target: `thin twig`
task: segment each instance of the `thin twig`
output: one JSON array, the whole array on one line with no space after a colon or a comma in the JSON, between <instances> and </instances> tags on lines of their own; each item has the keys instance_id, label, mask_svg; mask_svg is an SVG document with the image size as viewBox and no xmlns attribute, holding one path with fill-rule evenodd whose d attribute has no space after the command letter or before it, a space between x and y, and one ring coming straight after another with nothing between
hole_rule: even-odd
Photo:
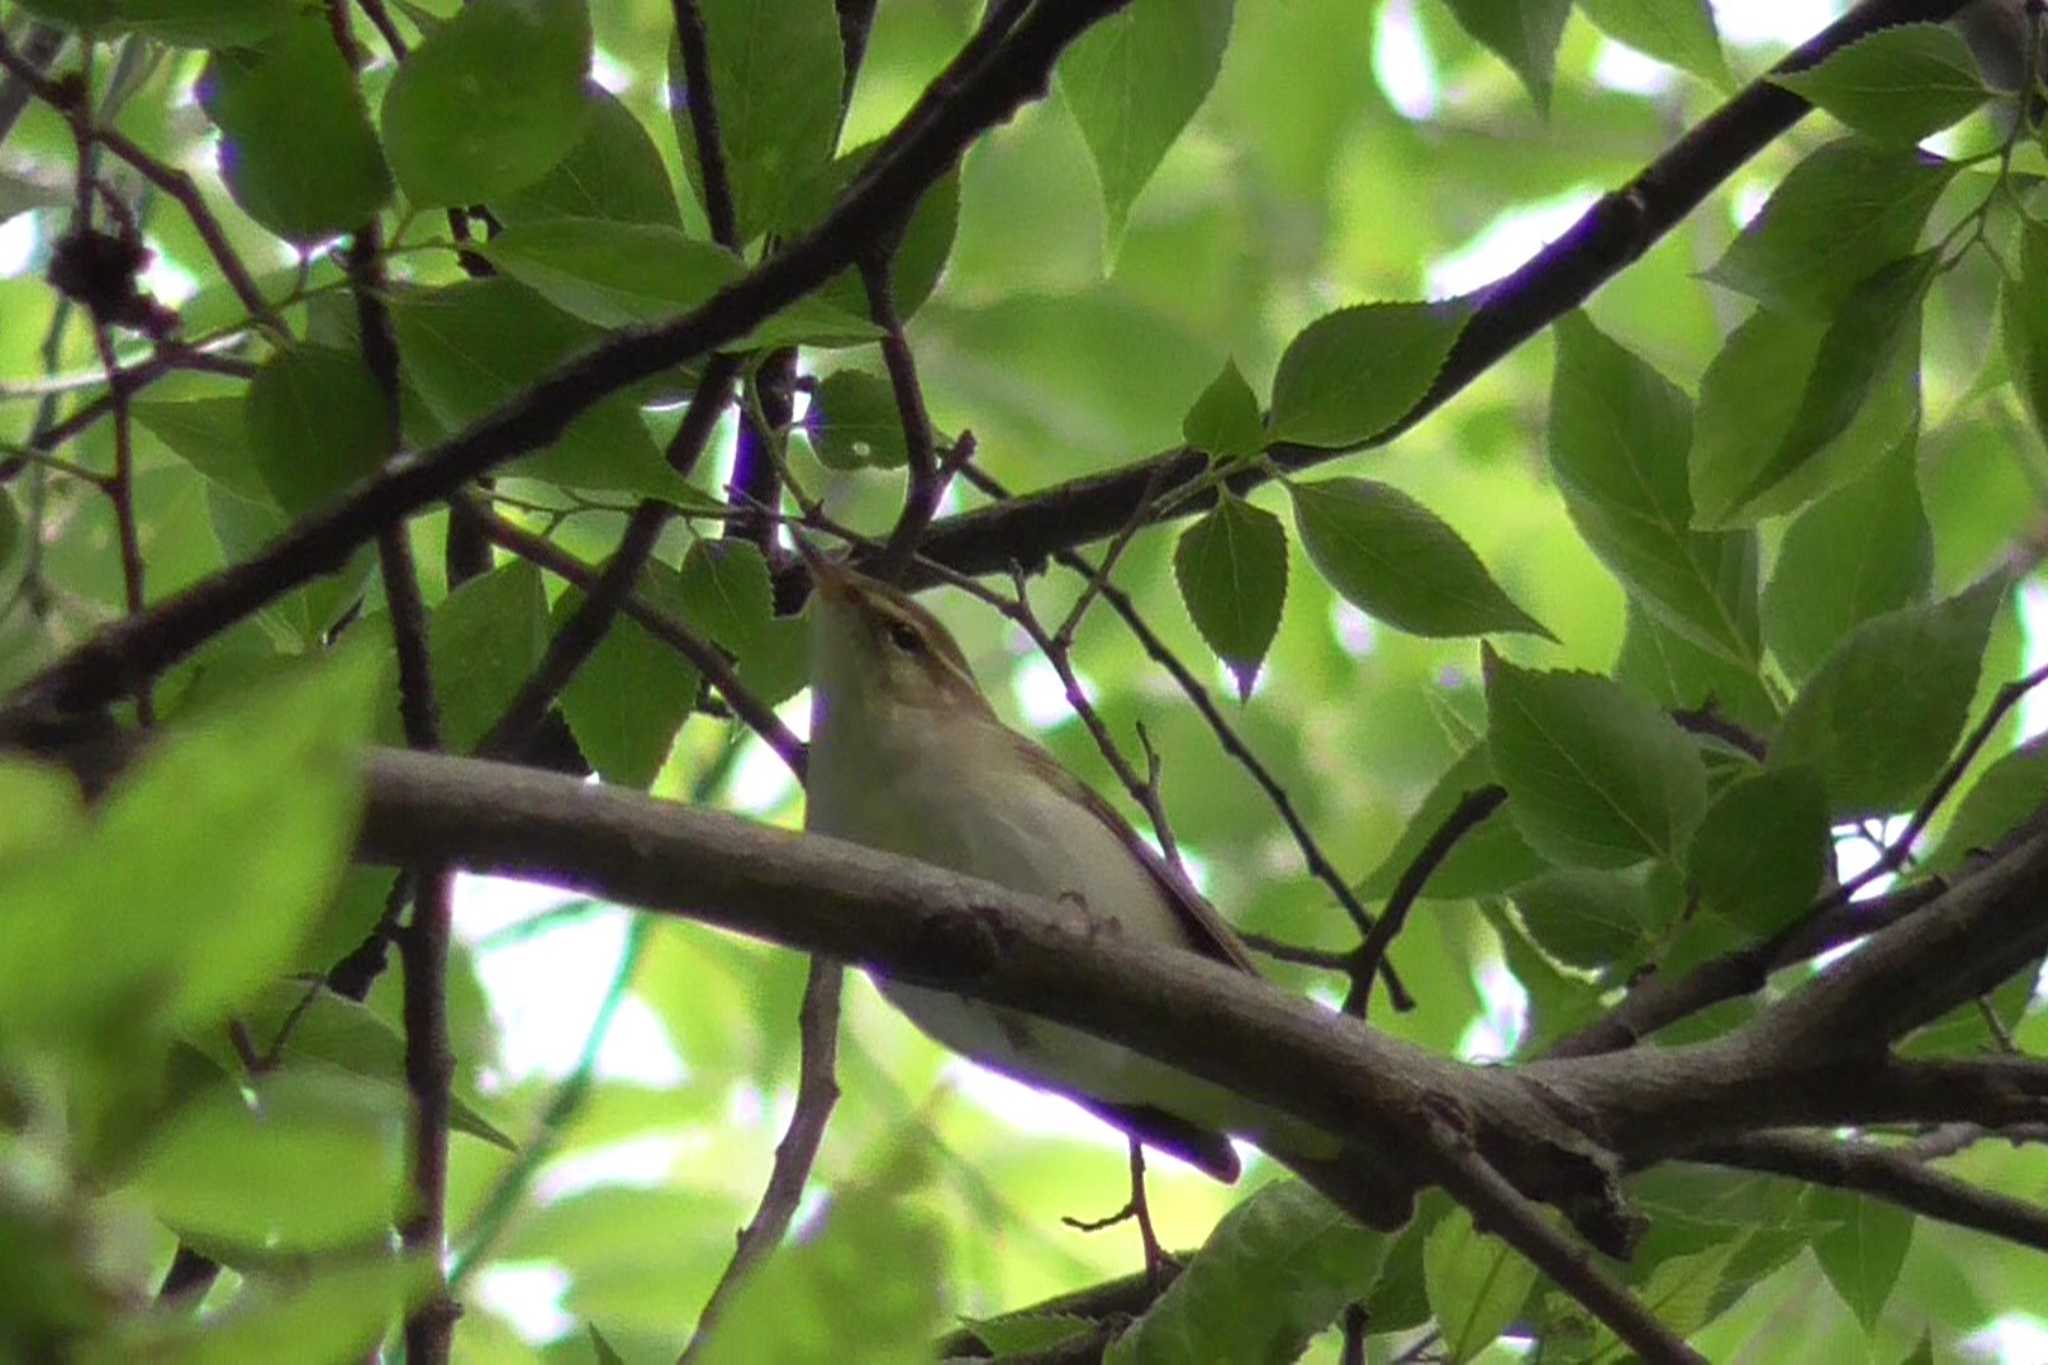
<instances>
[{"instance_id":1,"label":"thin twig","mask_svg":"<svg viewBox=\"0 0 2048 1365\"><path fill-rule=\"evenodd\" d=\"M1464 836L1488 819L1508 799L1505 789L1495 783L1464 794L1424 843L1402 873L1377 922L1360 945L1352 968L1353 986L1344 1011L1364 1018L1374 977L1393 939L1400 933L1409 911L1431 876Z\"/></svg>"},{"instance_id":2,"label":"thin twig","mask_svg":"<svg viewBox=\"0 0 2048 1365\"><path fill-rule=\"evenodd\" d=\"M944 490L941 469L934 452L934 438L912 351L904 334L903 323L894 298L892 257L873 255L863 258L860 269L872 320L884 330L879 346L889 377L905 441L909 482L903 507L874 571L883 581L893 581L908 567L922 533L934 514Z\"/></svg>"}]
</instances>

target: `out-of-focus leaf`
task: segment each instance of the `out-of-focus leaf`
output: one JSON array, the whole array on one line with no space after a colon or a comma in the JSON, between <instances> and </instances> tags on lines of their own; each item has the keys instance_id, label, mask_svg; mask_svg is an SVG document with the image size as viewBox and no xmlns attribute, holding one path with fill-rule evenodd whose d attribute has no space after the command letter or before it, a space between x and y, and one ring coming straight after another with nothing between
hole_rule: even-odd
<instances>
[{"instance_id":1,"label":"out-of-focus leaf","mask_svg":"<svg viewBox=\"0 0 2048 1365\"><path fill-rule=\"evenodd\" d=\"M1937 847L1923 862L1923 870L1936 874L1953 873L1975 851L1990 849L2039 807L2048 788L2048 735L2036 737L1994 761L1968 789Z\"/></svg>"},{"instance_id":2,"label":"out-of-focus leaf","mask_svg":"<svg viewBox=\"0 0 2048 1365\"><path fill-rule=\"evenodd\" d=\"M1219 71L1230 32L1235 0L1137 0L1086 30L1060 58L1058 76L1061 92L1087 143L1101 187L1111 255L1122 237L1131 205L1206 96Z\"/></svg>"},{"instance_id":3,"label":"out-of-focus leaf","mask_svg":"<svg viewBox=\"0 0 2048 1365\"><path fill-rule=\"evenodd\" d=\"M444 747L452 752L467 752L486 734L539 661L547 643L547 607L538 570L526 561L513 561L458 586L435 610L429 629L429 650Z\"/></svg>"},{"instance_id":4,"label":"out-of-focus leaf","mask_svg":"<svg viewBox=\"0 0 2048 1365\"><path fill-rule=\"evenodd\" d=\"M848 368L826 376L813 394L802 423L820 462L833 469L901 468L908 458L901 411L889 380Z\"/></svg>"},{"instance_id":5,"label":"out-of-focus leaf","mask_svg":"<svg viewBox=\"0 0 2048 1365\"><path fill-rule=\"evenodd\" d=\"M1856 137L1825 144L1795 166L1748 226L1704 277L1781 311L1818 318L1832 317L1855 286L1887 263L1913 252L1930 209L1959 167L1909 148L1888 147Z\"/></svg>"},{"instance_id":6,"label":"out-of-focus leaf","mask_svg":"<svg viewBox=\"0 0 2048 1365\"><path fill-rule=\"evenodd\" d=\"M223 1310L198 1317L187 1303L173 1303L127 1319L80 1357L90 1365L122 1365L137 1360L174 1361L179 1365L236 1365L255 1360L336 1360L360 1351L433 1291L432 1265L424 1260L371 1260L356 1258L311 1263L304 1276L284 1283L249 1285Z\"/></svg>"},{"instance_id":7,"label":"out-of-focus leaf","mask_svg":"<svg viewBox=\"0 0 2048 1365\"><path fill-rule=\"evenodd\" d=\"M222 132L221 175L237 203L258 222L289 241L302 244L356 229L390 199L393 182L356 82L324 17L309 13L290 21L260 47L217 53L199 84L202 105Z\"/></svg>"},{"instance_id":8,"label":"out-of-focus leaf","mask_svg":"<svg viewBox=\"0 0 2048 1365\"><path fill-rule=\"evenodd\" d=\"M1287 588L1286 532L1278 518L1224 490L1216 507L1183 533L1175 549L1174 568L1182 599L1202 636L1235 676L1241 700L1249 697L1251 684L1279 626Z\"/></svg>"},{"instance_id":9,"label":"out-of-focus leaf","mask_svg":"<svg viewBox=\"0 0 2048 1365\"><path fill-rule=\"evenodd\" d=\"M1993 93L1985 84L1965 42L1951 29L1941 24L1915 23L1882 29L1830 54L1818 65L1799 72L1770 77L1871 138L1911 145L1963 118Z\"/></svg>"},{"instance_id":10,"label":"out-of-focus leaf","mask_svg":"<svg viewBox=\"0 0 2048 1365\"><path fill-rule=\"evenodd\" d=\"M1944 602L1902 608L1865 621L1842 640L1799 693L1770 752L1773 767L1808 764L1822 773L1832 813L1841 819L1886 814L1912 807L1948 756L1963 727L1996 611L2003 601L2007 584L1999 574Z\"/></svg>"},{"instance_id":11,"label":"out-of-focus leaf","mask_svg":"<svg viewBox=\"0 0 2048 1365\"><path fill-rule=\"evenodd\" d=\"M2014 384L2040 432L2048 434L2048 226L2029 219L2023 222L2018 275L2007 282L2003 295L2002 310L2004 349Z\"/></svg>"},{"instance_id":12,"label":"out-of-focus leaf","mask_svg":"<svg viewBox=\"0 0 2048 1365\"><path fill-rule=\"evenodd\" d=\"M291 517L320 506L349 485L373 472L394 453L385 398L357 352L308 345L279 350L261 368L247 391L245 417L248 446L271 499Z\"/></svg>"},{"instance_id":13,"label":"out-of-focus leaf","mask_svg":"<svg viewBox=\"0 0 2048 1365\"><path fill-rule=\"evenodd\" d=\"M607 634L561 694L562 711L579 746L605 781L643 789L652 782L697 698L701 680L696 669L623 612L615 618ZM666 565L654 560L645 567L637 591L678 618L684 614L680 577ZM554 609L551 630L559 630L585 599L579 590L565 589Z\"/></svg>"},{"instance_id":14,"label":"out-of-focus leaf","mask_svg":"<svg viewBox=\"0 0 2048 1365\"><path fill-rule=\"evenodd\" d=\"M1548 630L1508 598L1464 539L1426 507L1391 485L1354 478L1288 483L1301 542L1323 577L1349 601L1395 627L1423 636L1453 636L1522 631L1555 640Z\"/></svg>"},{"instance_id":15,"label":"out-of-focus leaf","mask_svg":"<svg viewBox=\"0 0 2048 1365\"><path fill-rule=\"evenodd\" d=\"M1706 807L1706 778L1696 747L1666 715L1609 680L1588 673L1525 671L1487 649L1485 660L1489 721L1488 744L1495 771L1510 794L1509 811L1533 847L1563 865L1618 868L1650 857L1673 857L1683 846Z\"/></svg>"},{"instance_id":16,"label":"out-of-focus leaf","mask_svg":"<svg viewBox=\"0 0 2048 1365\"><path fill-rule=\"evenodd\" d=\"M1652 57L1688 71L1724 89L1732 82L1708 0L1578 0L1578 8L1597 26L1612 37Z\"/></svg>"},{"instance_id":17,"label":"out-of-focus leaf","mask_svg":"<svg viewBox=\"0 0 2048 1365\"><path fill-rule=\"evenodd\" d=\"M200 472L245 499L267 503L274 497L251 447L243 398L219 397L178 401L140 399L131 404L131 416Z\"/></svg>"},{"instance_id":18,"label":"out-of-focus leaf","mask_svg":"<svg viewBox=\"0 0 2048 1365\"><path fill-rule=\"evenodd\" d=\"M1270 418L1272 439L1314 446L1341 447L1361 444L1402 418L1427 392L1471 312L1469 304L1454 300L1432 303L1382 303L1353 306L1325 315L1301 331L1288 345L1275 376Z\"/></svg>"},{"instance_id":19,"label":"out-of-focus leaf","mask_svg":"<svg viewBox=\"0 0 2048 1365\"><path fill-rule=\"evenodd\" d=\"M1272 1362L1297 1360L1311 1338L1329 1325L1346 1304L1367 1294L1375 1283L1394 1238L1364 1227L1300 1181L1286 1180L1267 1185L1227 1214L1177 1280L1103 1357L1111 1365L1137 1365L1195 1359Z\"/></svg>"},{"instance_id":20,"label":"out-of-focus leaf","mask_svg":"<svg viewBox=\"0 0 2048 1365\"><path fill-rule=\"evenodd\" d=\"M100 39L128 31L173 46L204 48L243 46L258 43L291 18L294 7L290 0L23 0L23 10L66 27L91 32Z\"/></svg>"},{"instance_id":21,"label":"out-of-focus leaf","mask_svg":"<svg viewBox=\"0 0 2048 1365\"><path fill-rule=\"evenodd\" d=\"M584 84L593 40L585 0L474 0L429 33L400 66L383 98L382 121L386 155L408 199L417 207L482 203L532 184L567 155L581 137L589 106Z\"/></svg>"}]
</instances>

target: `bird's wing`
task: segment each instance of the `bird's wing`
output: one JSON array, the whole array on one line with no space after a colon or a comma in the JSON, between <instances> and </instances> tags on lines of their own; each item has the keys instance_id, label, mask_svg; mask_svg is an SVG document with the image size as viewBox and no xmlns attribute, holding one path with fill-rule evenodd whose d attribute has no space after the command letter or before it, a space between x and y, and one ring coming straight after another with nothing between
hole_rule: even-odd
<instances>
[{"instance_id":1,"label":"bird's wing","mask_svg":"<svg viewBox=\"0 0 2048 1365\"><path fill-rule=\"evenodd\" d=\"M1211 904L1137 832L1119 812L1090 787L1062 766L1046 749L1027 738L1006 729L1026 763L1057 788L1084 806L1115 834L1143 864L1161 890L1183 928L1190 948L1223 963L1259 976L1259 970L1242 940Z\"/></svg>"}]
</instances>

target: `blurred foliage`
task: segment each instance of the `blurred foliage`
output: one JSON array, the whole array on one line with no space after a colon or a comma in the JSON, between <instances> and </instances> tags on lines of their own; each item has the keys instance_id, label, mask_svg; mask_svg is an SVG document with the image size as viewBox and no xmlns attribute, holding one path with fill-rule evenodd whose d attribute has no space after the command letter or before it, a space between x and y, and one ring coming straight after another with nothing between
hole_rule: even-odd
<instances>
[{"instance_id":1,"label":"blurred foliage","mask_svg":"<svg viewBox=\"0 0 2048 1365\"><path fill-rule=\"evenodd\" d=\"M1334 864L1376 902L1462 793L1499 781L1511 798L1441 866L1392 955L1419 1007L1374 1022L1438 1053L1512 1058L1594 1018L1633 973L1767 938L1809 902L1844 821L1909 809L2027 651L2016 602L2038 602L2048 394L2048 234L2038 113L1988 89L1959 39L1924 24L1873 36L1787 84L1821 105L1586 304L1382 449L1133 539L1116 579L1284 788ZM126 490L145 605L238 561L378 465L385 431L337 241L374 216L386 232L407 444L442 441L613 329L687 311L747 268L709 235L670 4L660 0L400 0L388 9L409 56L345 4L353 67L324 18L279 0L25 0L0 16L17 50L55 23L96 118L190 176L274 319L261 327L184 209L103 150L96 169L151 255L140 286L253 376L176 367L48 452L29 446L107 394L90 318L46 281L72 220L77 146L62 114L30 99L0 153L0 688L17 684L129 607L114 487ZM1704 0L1139 0L1075 47L1045 95L980 140L910 216L894 279L935 429L976 437L979 467L1025 493L1187 443L1241 469L1274 441L1351 448L1394 427L1432 383L1483 291L1778 55L1721 40ZM390 974L359 1004L311 983L376 924L389 879L343 866L354 800L348 746L397 733L383 595L365 554L207 642L154 689L170 737L90 811L68 774L10 761L0 776L0 1355L11 1359L358 1360L424 1290L422 1267L388 1257L384 1231L405 1200L400 1010ZM617 929L620 912L578 905L494 930L510 893L469 887L449 993L458 1069L449 1210L465 1362L673 1359L757 1199L794 1085L801 960L681 922ZM835 1112L792 1242L732 1305L712 1355L733 1360L913 1359L963 1317L1003 1350L1048 1350L1088 1324L1019 1308L1132 1270L1136 1237L1063 1227L1125 1201L1122 1140L1085 1117L956 1065L853 981ZM1932 1359L2039 1295L2033 1253L1847 1194L1692 1166L1635 1181L1651 1231L1625 1278L1712 1359ZM1615 1347L1515 1255L1437 1197L1397 1236L1369 1235L1261 1166L1245 1198L1168 1164L1150 1182L1161 1240L1202 1250L1118 1359L1336 1359L1342 1305L1366 1300L1378 1359L1433 1325L1449 1358L1479 1355L1506 1329L1548 1331L1561 1356L1613 1359ZM839 29L829 0L705 0L713 73L747 261L814 224L977 24L975 0L883 0L844 110ZM660 375L601 402L490 486L500 512L590 562L609 554L635 496L675 501L644 595L699 626L771 706L798 694L806 648L755 545L719 537L733 426L685 481L660 458L696 373ZM1113 736L1150 735L1173 828L1212 897L1246 931L1340 949L1350 928L1255 785L1136 639L1098 602L1073 658ZM623 621L561 699L570 734L602 778L796 824L801 795L762 746L695 702L698 670ZM906 446L860 283L849 273L761 325L744 345L800 348L787 469L839 524L884 535L901 506ZM581 594L513 559L450 589L447 513L412 521L447 737L459 749L486 732ZM929 595L1002 713L1131 809L1020 633L961 593ZM1936 868L1952 870L2039 804L2044 758L2007 719L1928 832ZM2048 1181L2038 1150L1978 1144L1942 1169L2001 1190ZM228 1267L200 1305L149 1303L179 1241ZM1912 1040L1918 1055L1965 1055L1997 1038L1983 1010L1962 1010ZM2048 1029L2018 977L1987 1008L2023 1048ZM1702 707L1772 745L1768 764L1671 719ZM1057 570L1029 584L1040 617L1059 620L1081 583ZM1669 1034L1710 1038L1752 1010L1737 1001ZM515 1054L535 1031L579 1041L558 1064ZM1275 978L1329 996L1334 977L1288 965ZM116 333L123 365L150 365L143 338Z\"/></svg>"}]
</instances>

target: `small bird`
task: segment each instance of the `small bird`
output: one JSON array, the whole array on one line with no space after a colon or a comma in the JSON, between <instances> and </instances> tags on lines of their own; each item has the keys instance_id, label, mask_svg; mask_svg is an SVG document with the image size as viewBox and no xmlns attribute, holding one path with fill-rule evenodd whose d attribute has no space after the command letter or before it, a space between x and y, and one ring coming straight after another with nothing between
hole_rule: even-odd
<instances>
[{"instance_id":1,"label":"small bird","mask_svg":"<svg viewBox=\"0 0 2048 1365\"><path fill-rule=\"evenodd\" d=\"M824 558L804 544L818 593L813 625L812 712L806 827L879 849L914 857L1071 907L1133 939L1196 953L1257 974L1245 946L1207 901L1107 803L1037 744L1004 725L983 695L957 642L936 618L898 590ZM1225 1133L1242 1134L1320 1184L1313 1171L1341 1149L1335 1137L1137 1053L1071 1028L939 990L876 979L884 995L937 1041L996 1070L1071 1097L1133 1138L1177 1155L1223 1181L1236 1179L1240 1163Z\"/></svg>"}]
</instances>

